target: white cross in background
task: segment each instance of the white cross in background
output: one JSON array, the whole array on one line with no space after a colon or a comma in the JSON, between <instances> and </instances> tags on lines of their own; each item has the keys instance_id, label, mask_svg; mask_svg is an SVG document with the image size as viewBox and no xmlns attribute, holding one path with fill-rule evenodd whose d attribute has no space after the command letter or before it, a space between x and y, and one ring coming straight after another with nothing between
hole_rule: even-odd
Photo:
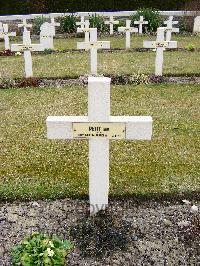
<instances>
[{"instance_id":1,"label":"white cross in background","mask_svg":"<svg viewBox=\"0 0 200 266\"><path fill-rule=\"evenodd\" d=\"M90 211L91 215L96 213L101 210L106 208L108 204L109 184L109 140L118 140L122 139L131 140L151 140L152 132L152 117L148 116L110 116L110 85L111 79L104 77L89 77L88 82L88 116L49 116L46 121L47 127L47 135L48 139L77 140L81 140L85 139L89 140L89 189Z\"/></svg>"},{"instance_id":2,"label":"white cross in background","mask_svg":"<svg viewBox=\"0 0 200 266\"><path fill-rule=\"evenodd\" d=\"M0 31L0 39L4 39L5 45L5 50L10 50L10 42L9 37L13 37L16 36L16 32L8 32L8 24L3 24L3 31Z\"/></svg>"},{"instance_id":3,"label":"white cross in background","mask_svg":"<svg viewBox=\"0 0 200 266\"><path fill-rule=\"evenodd\" d=\"M130 39L130 33L137 32L138 32L138 28L133 27L129 26L131 25L131 20L126 20L126 27L119 27L118 30L120 32L126 32L126 49L129 49L130 47L130 42L131 44Z\"/></svg>"},{"instance_id":4,"label":"white cross in background","mask_svg":"<svg viewBox=\"0 0 200 266\"><path fill-rule=\"evenodd\" d=\"M113 25L116 24L114 25L119 24L119 21L114 21L113 16L110 16L110 20L109 21L105 21L105 24L110 25L110 35L113 35Z\"/></svg>"},{"instance_id":5,"label":"white cross in background","mask_svg":"<svg viewBox=\"0 0 200 266\"><path fill-rule=\"evenodd\" d=\"M60 27L60 23L55 22L55 18L53 17L51 17L51 23L50 23L52 27L53 25L54 30L53 33L55 37L56 34L56 27Z\"/></svg>"},{"instance_id":6,"label":"white cross in background","mask_svg":"<svg viewBox=\"0 0 200 266\"><path fill-rule=\"evenodd\" d=\"M3 32L3 24L4 23L0 22L0 33Z\"/></svg>"},{"instance_id":7,"label":"white cross in background","mask_svg":"<svg viewBox=\"0 0 200 266\"><path fill-rule=\"evenodd\" d=\"M177 42L175 41L165 41L164 38L166 28L165 27L161 27L157 29L157 37L156 41L144 41L143 43L143 47L146 48L156 49L156 53L155 68L155 75L160 76L162 76L163 62L163 53L166 47L167 48L177 48Z\"/></svg>"},{"instance_id":8,"label":"white cross in background","mask_svg":"<svg viewBox=\"0 0 200 266\"><path fill-rule=\"evenodd\" d=\"M170 16L168 20L163 22L165 23L164 24L168 25L166 27L166 41L171 41L171 38L172 32L177 32L177 33L179 32L179 28L173 28L173 25L178 24L178 21L173 21L173 16Z\"/></svg>"},{"instance_id":9,"label":"white cross in background","mask_svg":"<svg viewBox=\"0 0 200 266\"><path fill-rule=\"evenodd\" d=\"M90 31L90 41L88 42L78 42L77 45L77 49L81 49L90 50L91 74L97 74L97 50L100 49L110 49L110 41L97 41L97 29L95 28L91 28Z\"/></svg>"},{"instance_id":10,"label":"white cross in background","mask_svg":"<svg viewBox=\"0 0 200 266\"><path fill-rule=\"evenodd\" d=\"M26 18L24 18L22 24L18 24L19 29L20 28L23 27L25 32L26 30L27 32L27 28L32 28L32 24L27 24L27 22Z\"/></svg>"},{"instance_id":11,"label":"white cross in background","mask_svg":"<svg viewBox=\"0 0 200 266\"><path fill-rule=\"evenodd\" d=\"M134 21L134 24L138 25L139 23L139 34L142 34L143 32L143 24L148 24L148 21L144 21L144 20L143 16L140 16L140 20L138 21Z\"/></svg>"},{"instance_id":12,"label":"white cross in background","mask_svg":"<svg viewBox=\"0 0 200 266\"><path fill-rule=\"evenodd\" d=\"M42 24L40 28L40 42L46 50L47 49L54 49L54 45L53 38L55 35L55 27L50 23L46 22Z\"/></svg>"},{"instance_id":13,"label":"white cross in background","mask_svg":"<svg viewBox=\"0 0 200 266\"><path fill-rule=\"evenodd\" d=\"M81 26L82 30L85 26L84 16L81 16L81 21L80 22L76 22L77 27L78 26Z\"/></svg>"},{"instance_id":14,"label":"white cross in background","mask_svg":"<svg viewBox=\"0 0 200 266\"><path fill-rule=\"evenodd\" d=\"M23 34L23 44L12 44L11 47L11 51L19 52L23 52L24 53L25 67L25 76L26 78L31 77L33 76L32 65L32 60L31 51L44 51L44 47L40 44L31 44L30 32L28 31L24 31Z\"/></svg>"},{"instance_id":15,"label":"white cross in background","mask_svg":"<svg viewBox=\"0 0 200 266\"><path fill-rule=\"evenodd\" d=\"M85 42L89 42L90 30L93 28L90 28L90 25L89 20L86 20L85 23L85 27L77 28L77 32L84 32L85 34Z\"/></svg>"}]
</instances>

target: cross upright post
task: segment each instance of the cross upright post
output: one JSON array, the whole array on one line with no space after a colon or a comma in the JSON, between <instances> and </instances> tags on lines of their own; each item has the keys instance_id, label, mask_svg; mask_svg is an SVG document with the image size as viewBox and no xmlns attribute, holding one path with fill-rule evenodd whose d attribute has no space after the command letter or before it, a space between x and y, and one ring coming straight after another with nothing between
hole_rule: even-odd
<instances>
[{"instance_id":1,"label":"cross upright post","mask_svg":"<svg viewBox=\"0 0 200 266\"><path fill-rule=\"evenodd\" d=\"M46 121L47 127L47 135L48 139L59 139L66 140L64 139L76 140L85 139L89 140L89 189L90 211L91 215L96 214L98 211L103 210L108 206L109 182L109 144L110 140L119 140L123 139L130 140L151 140L152 132L152 117L148 116L110 116L110 85L111 79L104 77L88 77L88 116L49 116Z\"/></svg>"},{"instance_id":2,"label":"cross upright post","mask_svg":"<svg viewBox=\"0 0 200 266\"><path fill-rule=\"evenodd\" d=\"M4 23L0 22L0 33L4 32L3 31L3 24Z\"/></svg>"},{"instance_id":3,"label":"cross upright post","mask_svg":"<svg viewBox=\"0 0 200 266\"><path fill-rule=\"evenodd\" d=\"M86 20L85 23L85 27L81 28L77 28L77 32L84 32L85 34L85 42L89 42L90 38L90 30L93 28L90 28L90 25L89 20Z\"/></svg>"},{"instance_id":4,"label":"cross upright post","mask_svg":"<svg viewBox=\"0 0 200 266\"><path fill-rule=\"evenodd\" d=\"M56 33L56 27L60 27L60 23L55 22L55 18L53 17L51 17L51 23L50 23L53 28L53 34L55 37Z\"/></svg>"},{"instance_id":5,"label":"cross upright post","mask_svg":"<svg viewBox=\"0 0 200 266\"><path fill-rule=\"evenodd\" d=\"M3 24L3 29L4 30L0 31L0 38L4 39L5 45L5 50L10 50L10 42L9 37L13 37L16 36L16 32L8 32L8 24Z\"/></svg>"},{"instance_id":6,"label":"cross upright post","mask_svg":"<svg viewBox=\"0 0 200 266\"><path fill-rule=\"evenodd\" d=\"M138 28L132 27L131 26L131 20L126 20L126 27L119 27L118 30L120 32L125 32L126 34L126 49L130 49L130 42L131 44L130 38L130 34L134 32L136 32L134 33L138 32Z\"/></svg>"},{"instance_id":7,"label":"cross upright post","mask_svg":"<svg viewBox=\"0 0 200 266\"><path fill-rule=\"evenodd\" d=\"M175 41L170 41L168 42L164 40L164 36L166 28L165 27L161 27L157 29L157 37L156 41L144 41L143 43L143 47L146 48L156 49L156 53L155 68L155 75L158 76L162 76L163 62L163 53L166 47L167 48L177 48L177 42Z\"/></svg>"},{"instance_id":8,"label":"cross upright post","mask_svg":"<svg viewBox=\"0 0 200 266\"><path fill-rule=\"evenodd\" d=\"M119 21L115 21L113 17L114 16L110 16L110 20L109 21L105 21L105 24L110 25L110 35L113 35L113 26L119 24Z\"/></svg>"},{"instance_id":9,"label":"cross upright post","mask_svg":"<svg viewBox=\"0 0 200 266\"><path fill-rule=\"evenodd\" d=\"M78 42L77 44L77 48L80 49L90 50L90 56L91 70L91 74L97 75L97 50L100 49L109 49L110 47L110 42L108 41L97 41L97 29L95 28L91 28L90 31L90 41L88 42Z\"/></svg>"},{"instance_id":10,"label":"cross upright post","mask_svg":"<svg viewBox=\"0 0 200 266\"><path fill-rule=\"evenodd\" d=\"M77 27L78 26L82 26L81 27L83 30L85 26L85 21L84 16L81 16L81 21L80 22L76 22Z\"/></svg>"},{"instance_id":11,"label":"cross upright post","mask_svg":"<svg viewBox=\"0 0 200 266\"><path fill-rule=\"evenodd\" d=\"M135 26L136 25L139 25L139 34L142 34L143 32L143 25L148 24L148 21L144 21L144 17L142 16L140 16L140 20L138 21L134 21Z\"/></svg>"},{"instance_id":12,"label":"cross upright post","mask_svg":"<svg viewBox=\"0 0 200 266\"><path fill-rule=\"evenodd\" d=\"M170 16L168 20L163 22L165 23L163 24L167 25L166 28L166 41L171 41L171 38L172 32L176 32L177 34L179 32L179 28L173 28L173 25L178 24L178 21L173 21L173 16Z\"/></svg>"},{"instance_id":13,"label":"cross upright post","mask_svg":"<svg viewBox=\"0 0 200 266\"><path fill-rule=\"evenodd\" d=\"M26 30L27 32L27 28L32 28L32 24L28 24L26 18L23 18L22 23L23 24L18 24L18 28L19 28L23 27L25 32Z\"/></svg>"},{"instance_id":14,"label":"cross upright post","mask_svg":"<svg viewBox=\"0 0 200 266\"><path fill-rule=\"evenodd\" d=\"M44 51L44 47L40 44L31 44L30 31L24 31L23 34L23 44L12 44L11 47L11 51L19 52L23 52L24 53L25 69L25 77L28 78L33 76L32 64L32 60L31 51Z\"/></svg>"}]
</instances>

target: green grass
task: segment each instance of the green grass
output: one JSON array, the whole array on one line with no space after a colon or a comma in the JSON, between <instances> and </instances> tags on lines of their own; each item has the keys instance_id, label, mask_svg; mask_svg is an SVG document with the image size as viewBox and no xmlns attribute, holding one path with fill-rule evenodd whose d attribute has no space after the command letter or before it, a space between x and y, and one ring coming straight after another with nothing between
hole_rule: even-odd
<instances>
[{"instance_id":1,"label":"green grass","mask_svg":"<svg viewBox=\"0 0 200 266\"><path fill-rule=\"evenodd\" d=\"M153 126L153 136L152 141L111 141L110 170L110 195L148 195L152 193L172 193L200 191L199 159L199 138L198 134L199 126L199 98L200 85L142 85L138 86L112 86L112 115L151 115L154 121ZM0 199L29 199L50 198L68 196L82 196L88 194L88 141L57 141L47 140L45 122L47 115L87 115L87 89L79 86L59 89L51 88L18 89L0 90L1 104L0 103L1 119L0 131L1 141Z\"/></svg>"},{"instance_id":2,"label":"green grass","mask_svg":"<svg viewBox=\"0 0 200 266\"><path fill-rule=\"evenodd\" d=\"M180 48L184 48L190 43L194 44L196 48L200 48L200 36L196 35L177 35L173 34L172 36L172 40L178 41L178 47ZM55 50L56 49L60 50L71 49L76 49L77 45L77 41L78 42L85 40L81 37L77 37L75 38L67 37L69 38L61 39L54 39ZM125 48L125 35L120 35L118 36L108 36L97 38L100 40L107 40L111 42L111 48ZM142 48L143 46L143 40L155 40L156 36L139 36L135 34L132 34L131 41L131 48ZM12 39L12 43L18 43L22 42L21 37L16 37L18 38ZM4 50L4 44L2 41L0 44L0 50ZM33 39L34 44L35 42L39 42L39 40L35 40Z\"/></svg>"},{"instance_id":3,"label":"green grass","mask_svg":"<svg viewBox=\"0 0 200 266\"><path fill-rule=\"evenodd\" d=\"M88 74L90 71L89 53L85 52L81 53L77 52L72 53L67 53L62 54L39 55L33 56L33 71L35 77L66 77L64 76L73 77ZM112 53L98 53L98 70L99 74L129 74L138 73L153 74L155 65L155 52L151 52L151 51L143 53L137 52L122 52L116 51ZM200 73L200 52L166 52L164 54L164 64L163 75L195 75ZM23 77L24 75L24 60L23 55L19 57L6 57L0 58L1 66L1 71L14 78Z\"/></svg>"}]
</instances>

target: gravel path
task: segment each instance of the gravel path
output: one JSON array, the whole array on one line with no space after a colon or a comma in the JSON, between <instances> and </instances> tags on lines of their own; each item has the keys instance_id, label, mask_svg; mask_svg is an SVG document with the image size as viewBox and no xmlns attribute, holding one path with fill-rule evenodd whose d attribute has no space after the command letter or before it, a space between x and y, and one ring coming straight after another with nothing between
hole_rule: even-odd
<instances>
[{"instance_id":1,"label":"gravel path","mask_svg":"<svg viewBox=\"0 0 200 266\"><path fill-rule=\"evenodd\" d=\"M94 217L89 217L88 212L88 202L85 200L67 199L51 201L23 202L5 203L0 203L0 265L11 265L10 251L12 246L33 232L45 232L49 234L55 234L65 239L71 239L75 246L74 250L67 257L68 265L78 265L82 266L97 265L134 265L153 265L157 266L166 265L200 265L200 220L199 211L191 209L192 204L198 205L200 202L162 201L143 201L137 202L131 198L124 200L111 199L108 210Z\"/></svg>"}]
</instances>

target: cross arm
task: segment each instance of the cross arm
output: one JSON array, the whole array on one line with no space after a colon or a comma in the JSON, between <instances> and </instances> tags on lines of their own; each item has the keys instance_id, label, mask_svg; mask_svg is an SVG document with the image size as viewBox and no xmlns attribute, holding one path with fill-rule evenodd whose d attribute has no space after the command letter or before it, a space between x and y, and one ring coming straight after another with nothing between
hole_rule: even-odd
<instances>
[{"instance_id":1,"label":"cross arm","mask_svg":"<svg viewBox=\"0 0 200 266\"><path fill-rule=\"evenodd\" d=\"M125 124L125 139L130 140L150 140L152 135L152 124L153 122L152 117L148 116L110 116L110 118L109 122L112 123L121 123ZM89 123L88 118L87 116L49 116L46 121L47 129L47 135L48 139L73 139L73 123Z\"/></svg>"},{"instance_id":2,"label":"cross arm","mask_svg":"<svg viewBox=\"0 0 200 266\"><path fill-rule=\"evenodd\" d=\"M143 47L146 48L150 48L152 49L161 47L168 48L177 48L177 41L159 41L161 42L157 41L143 41Z\"/></svg>"},{"instance_id":3,"label":"cross arm","mask_svg":"<svg viewBox=\"0 0 200 266\"><path fill-rule=\"evenodd\" d=\"M29 50L27 51L44 51L44 47L40 44L12 44L11 47L11 51L18 52L20 52L21 50L21 52Z\"/></svg>"},{"instance_id":4,"label":"cross arm","mask_svg":"<svg viewBox=\"0 0 200 266\"><path fill-rule=\"evenodd\" d=\"M94 48L97 49L110 49L110 41L98 41L96 42L78 42L77 45L77 49L88 49L86 50Z\"/></svg>"}]
</instances>

